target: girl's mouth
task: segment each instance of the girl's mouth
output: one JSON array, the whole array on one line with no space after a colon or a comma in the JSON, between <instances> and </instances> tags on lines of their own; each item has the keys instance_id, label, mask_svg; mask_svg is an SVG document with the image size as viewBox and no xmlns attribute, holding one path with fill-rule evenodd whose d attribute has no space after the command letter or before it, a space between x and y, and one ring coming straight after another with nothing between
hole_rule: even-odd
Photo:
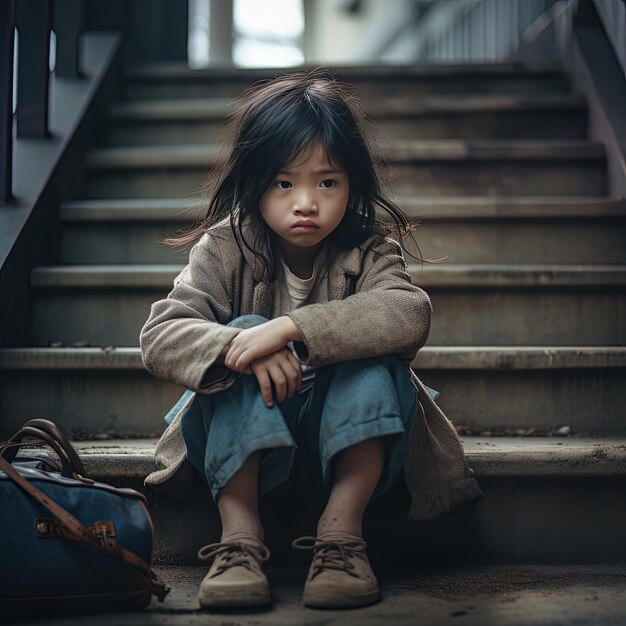
<instances>
[{"instance_id":1,"label":"girl's mouth","mask_svg":"<svg viewBox=\"0 0 626 626\"><path fill-rule=\"evenodd\" d=\"M315 222L302 220L297 222L292 226L292 230L294 230L297 232L308 232L319 229L319 227Z\"/></svg>"}]
</instances>

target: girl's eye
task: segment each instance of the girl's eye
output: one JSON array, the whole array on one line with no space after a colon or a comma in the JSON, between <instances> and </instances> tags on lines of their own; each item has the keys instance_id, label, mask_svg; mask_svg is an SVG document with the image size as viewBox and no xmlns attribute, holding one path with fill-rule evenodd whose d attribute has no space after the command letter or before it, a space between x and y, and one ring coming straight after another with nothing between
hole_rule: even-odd
<instances>
[{"instance_id":1,"label":"girl's eye","mask_svg":"<svg viewBox=\"0 0 626 626\"><path fill-rule=\"evenodd\" d=\"M335 186L336 185L336 181L331 179L325 179L327 180L323 180L320 184L320 187L324 189L329 189Z\"/></svg>"},{"instance_id":2,"label":"girl's eye","mask_svg":"<svg viewBox=\"0 0 626 626\"><path fill-rule=\"evenodd\" d=\"M275 185L280 189L288 189L292 186L290 182L288 181L282 180L278 180L280 181L275 181L274 184Z\"/></svg>"}]
</instances>

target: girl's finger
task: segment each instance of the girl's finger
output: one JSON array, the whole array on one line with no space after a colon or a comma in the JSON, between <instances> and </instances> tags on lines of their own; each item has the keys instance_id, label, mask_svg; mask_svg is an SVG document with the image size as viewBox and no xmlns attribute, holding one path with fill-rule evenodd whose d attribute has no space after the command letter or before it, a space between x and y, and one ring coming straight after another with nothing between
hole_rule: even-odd
<instances>
[{"instance_id":1,"label":"girl's finger","mask_svg":"<svg viewBox=\"0 0 626 626\"><path fill-rule=\"evenodd\" d=\"M276 400L280 403L284 401L287 395L288 384L287 383L287 378L279 364L273 362L268 368L268 372L274 385L276 392Z\"/></svg>"},{"instance_id":2,"label":"girl's finger","mask_svg":"<svg viewBox=\"0 0 626 626\"><path fill-rule=\"evenodd\" d=\"M296 389L300 388L302 381L302 368L299 360L296 358L290 350L288 354L289 361L295 369L297 377Z\"/></svg>"},{"instance_id":3,"label":"girl's finger","mask_svg":"<svg viewBox=\"0 0 626 626\"><path fill-rule=\"evenodd\" d=\"M224 363L227 367L231 369L235 369L236 365L236 360L238 352L236 347L230 345L224 359Z\"/></svg>"},{"instance_id":4,"label":"girl's finger","mask_svg":"<svg viewBox=\"0 0 626 626\"><path fill-rule=\"evenodd\" d=\"M227 364L230 368L240 373L244 373L248 369L250 365L257 357L251 358L251 351L246 351L240 348L235 348L230 356L230 366L227 362Z\"/></svg>"},{"instance_id":5,"label":"girl's finger","mask_svg":"<svg viewBox=\"0 0 626 626\"><path fill-rule=\"evenodd\" d=\"M249 352L244 352L236 357L235 362L235 366L238 371L244 370L257 358L250 358Z\"/></svg>"},{"instance_id":6,"label":"girl's finger","mask_svg":"<svg viewBox=\"0 0 626 626\"><path fill-rule=\"evenodd\" d=\"M301 367L299 362L297 358L293 354L290 350L285 353L286 355L286 360L288 361L290 368L294 371L296 379L295 384L296 390L300 387L301 381Z\"/></svg>"},{"instance_id":7,"label":"girl's finger","mask_svg":"<svg viewBox=\"0 0 626 626\"><path fill-rule=\"evenodd\" d=\"M287 396L291 397L297 392L298 386L298 375L296 369L293 364L289 358L289 355L285 355L285 357L281 364L281 369L282 369L287 381Z\"/></svg>"},{"instance_id":8,"label":"girl's finger","mask_svg":"<svg viewBox=\"0 0 626 626\"><path fill-rule=\"evenodd\" d=\"M262 350L257 346L252 346L241 350L235 356L237 370L241 368L245 369L254 361L275 353L274 351L268 351Z\"/></svg>"},{"instance_id":9,"label":"girl's finger","mask_svg":"<svg viewBox=\"0 0 626 626\"><path fill-rule=\"evenodd\" d=\"M268 372L265 367L259 365L252 370L257 379L262 397L267 407L272 409L273 403L271 380Z\"/></svg>"},{"instance_id":10,"label":"girl's finger","mask_svg":"<svg viewBox=\"0 0 626 626\"><path fill-rule=\"evenodd\" d=\"M225 361L225 365L230 369L235 371L239 373L244 373L247 368L247 366L241 367L243 366L238 365L237 360L231 358L229 361Z\"/></svg>"},{"instance_id":11,"label":"girl's finger","mask_svg":"<svg viewBox=\"0 0 626 626\"><path fill-rule=\"evenodd\" d=\"M244 369L250 365L254 361L268 355L260 351L254 347L250 348L244 349L239 352L236 358L236 367L239 369Z\"/></svg>"}]
</instances>

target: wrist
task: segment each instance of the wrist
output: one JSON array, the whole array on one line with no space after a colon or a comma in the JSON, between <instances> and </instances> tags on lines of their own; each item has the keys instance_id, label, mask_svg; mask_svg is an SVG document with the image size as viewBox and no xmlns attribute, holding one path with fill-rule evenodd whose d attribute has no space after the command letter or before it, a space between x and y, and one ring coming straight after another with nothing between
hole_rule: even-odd
<instances>
[{"instance_id":1,"label":"wrist","mask_svg":"<svg viewBox=\"0 0 626 626\"><path fill-rule=\"evenodd\" d=\"M302 337L297 327L291 318L285 315L275 319L281 324L281 332L286 342L291 341L302 341Z\"/></svg>"}]
</instances>

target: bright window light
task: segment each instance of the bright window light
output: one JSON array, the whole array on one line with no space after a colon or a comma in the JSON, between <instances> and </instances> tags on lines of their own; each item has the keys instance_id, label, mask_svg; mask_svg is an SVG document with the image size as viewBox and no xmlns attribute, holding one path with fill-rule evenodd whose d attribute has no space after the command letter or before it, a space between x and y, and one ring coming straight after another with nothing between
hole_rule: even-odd
<instances>
[{"instance_id":1,"label":"bright window light","mask_svg":"<svg viewBox=\"0 0 626 626\"><path fill-rule=\"evenodd\" d=\"M243 0L234 0L234 22L235 38L233 54L234 64L244 67L276 67L297 65L305 62L302 50L302 39L304 23L302 0Z\"/></svg>"}]
</instances>

